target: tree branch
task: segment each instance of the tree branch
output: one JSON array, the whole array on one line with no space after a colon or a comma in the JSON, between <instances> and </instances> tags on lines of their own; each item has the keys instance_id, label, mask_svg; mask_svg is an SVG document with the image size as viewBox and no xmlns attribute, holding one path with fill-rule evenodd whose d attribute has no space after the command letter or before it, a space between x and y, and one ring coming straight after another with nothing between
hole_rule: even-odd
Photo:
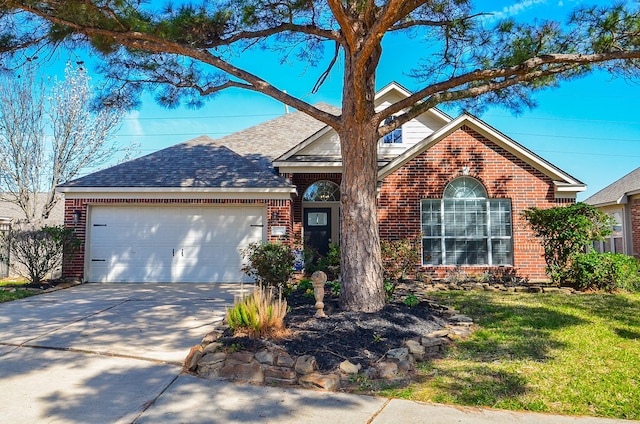
<instances>
[{"instance_id":1,"label":"tree branch","mask_svg":"<svg viewBox=\"0 0 640 424\"><path fill-rule=\"evenodd\" d=\"M568 70L562 67L549 69L549 73L542 74L541 76L558 74L580 66L614 60L640 59L640 49L630 51L620 51L592 54L546 54L531 58L516 66L483 70L475 70L456 77L452 77L446 81L430 85L402 100L390 106L384 110L384 116L390 116L410 107L437 93L444 93L451 89L475 82L500 78L508 78L516 76L529 76L530 78L520 79L521 82L530 80L532 75L537 75L536 71L547 65L558 65L565 64L569 65ZM414 113L413 117L418 116Z\"/></svg>"},{"instance_id":2,"label":"tree branch","mask_svg":"<svg viewBox=\"0 0 640 424\"><path fill-rule=\"evenodd\" d=\"M237 67L204 49L195 48L163 39L153 35L135 31L122 32L107 29L82 26L71 21L47 14L36 8L24 6L25 10L51 22L71 28L77 32L86 36L99 36L108 38L120 45L126 47L157 54L172 54L191 58L219 69L230 75L246 82L247 84L234 83L234 87L260 92L299 110L336 129L340 124L339 117L317 108L312 105L286 93L276 88L266 81L251 73Z\"/></svg>"}]
</instances>

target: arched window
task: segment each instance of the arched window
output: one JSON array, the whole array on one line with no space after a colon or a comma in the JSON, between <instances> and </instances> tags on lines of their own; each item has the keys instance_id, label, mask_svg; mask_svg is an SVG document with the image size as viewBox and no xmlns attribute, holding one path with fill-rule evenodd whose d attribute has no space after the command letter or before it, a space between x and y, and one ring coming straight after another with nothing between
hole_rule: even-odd
<instances>
[{"instance_id":1,"label":"arched window","mask_svg":"<svg viewBox=\"0 0 640 424\"><path fill-rule=\"evenodd\" d=\"M485 188L481 182L471 177L463 176L452 181L445 188L442 199L430 199L422 201L423 263L434 265L513 265L511 201L508 199L489 199Z\"/></svg>"},{"instance_id":2,"label":"arched window","mask_svg":"<svg viewBox=\"0 0 640 424\"><path fill-rule=\"evenodd\" d=\"M340 189L337 183L329 181L323 180L314 183L308 187L303 196L303 201L315 202L319 202L340 201Z\"/></svg>"}]
</instances>

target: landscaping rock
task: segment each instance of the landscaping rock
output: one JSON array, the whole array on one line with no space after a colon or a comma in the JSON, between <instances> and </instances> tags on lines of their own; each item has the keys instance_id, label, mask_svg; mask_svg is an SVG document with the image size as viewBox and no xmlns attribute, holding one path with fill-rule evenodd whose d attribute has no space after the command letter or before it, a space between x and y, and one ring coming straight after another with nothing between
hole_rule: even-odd
<instances>
[{"instance_id":1,"label":"landscaping rock","mask_svg":"<svg viewBox=\"0 0 640 424\"><path fill-rule=\"evenodd\" d=\"M205 336L202 340L202 344L209 344L218 340L222 335L222 333L214 330L206 335Z\"/></svg>"},{"instance_id":2,"label":"landscaping rock","mask_svg":"<svg viewBox=\"0 0 640 424\"><path fill-rule=\"evenodd\" d=\"M379 378L386 379L392 379L396 377L398 373L398 365L396 362L386 361L378 364L376 368L377 368L377 374Z\"/></svg>"},{"instance_id":3,"label":"landscaping rock","mask_svg":"<svg viewBox=\"0 0 640 424\"><path fill-rule=\"evenodd\" d=\"M275 365L280 366L293 367L294 363L294 361L288 353L280 353L276 358L276 360Z\"/></svg>"},{"instance_id":4,"label":"landscaping rock","mask_svg":"<svg viewBox=\"0 0 640 424\"><path fill-rule=\"evenodd\" d=\"M424 346L418 342L414 340L409 340L405 342L406 347L408 348L409 352L415 359L419 361L424 361L425 357L426 350Z\"/></svg>"},{"instance_id":5,"label":"landscaping rock","mask_svg":"<svg viewBox=\"0 0 640 424\"><path fill-rule=\"evenodd\" d=\"M185 364L188 371L195 371L198 365L199 360L203 357L203 350L202 346L198 345L191 348L185 360Z\"/></svg>"},{"instance_id":6,"label":"landscaping rock","mask_svg":"<svg viewBox=\"0 0 640 424\"><path fill-rule=\"evenodd\" d=\"M205 355L199 360L198 365L199 367L202 366L206 367L215 364L224 362L227 356L224 352L212 352L214 353L209 353Z\"/></svg>"},{"instance_id":7,"label":"landscaping rock","mask_svg":"<svg viewBox=\"0 0 640 424\"><path fill-rule=\"evenodd\" d=\"M223 349L223 345L221 343L215 342L213 343L211 343L205 346L203 352L205 354L215 352Z\"/></svg>"},{"instance_id":8,"label":"landscaping rock","mask_svg":"<svg viewBox=\"0 0 640 424\"><path fill-rule=\"evenodd\" d=\"M255 359L262 364L272 365L274 364L274 360L275 358L273 353L266 349L262 349L255 354Z\"/></svg>"},{"instance_id":9,"label":"landscaping rock","mask_svg":"<svg viewBox=\"0 0 640 424\"><path fill-rule=\"evenodd\" d=\"M360 370L362 365L358 364L354 364L347 360L344 360L340 365L340 370L345 373L348 374L357 374Z\"/></svg>"},{"instance_id":10,"label":"landscaping rock","mask_svg":"<svg viewBox=\"0 0 640 424\"><path fill-rule=\"evenodd\" d=\"M398 361L407 360L409 352L407 348L395 348L397 349L392 349L387 352L385 356L386 356L386 358L391 360Z\"/></svg>"},{"instance_id":11,"label":"landscaping rock","mask_svg":"<svg viewBox=\"0 0 640 424\"><path fill-rule=\"evenodd\" d=\"M250 363L227 363L219 369L218 376L229 380L253 383L264 383L264 374L260 365L257 361Z\"/></svg>"},{"instance_id":12,"label":"landscaping rock","mask_svg":"<svg viewBox=\"0 0 640 424\"><path fill-rule=\"evenodd\" d=\"M336 374L328 374L313 373L304 375L299 378L299 384L304 387L311 388L320 388L325 390L334 391L338 390L340 387L340 377Z\"/></svg>"},{"instance_id":13,"label":"landscaping rock","mask_svg":"<svg viewBox=\"0 0 640 424\"><path fill-rule=\"evenodd\" d=\"M423 337L421 341L422 346L425 347L436 347L445 344L445 341L440 337L436 338L432 337ZM449 333L449 331L448 330L444 336L446 337Z\"/></svg>"},{"instance_id":14,"label":"landscaping rock","mask_svg":"<svg viewBox=\"0 0 640 424\"><path fill-rule=\"evenodd\" d=\"M254 354L250 352L240 351L242 352L235 352L228 355L228 360L233 361L240 363L250 363L254 358Z\"/></svg>"},{"instance_id":15,"label":"landscaping rock","mask_svg":"<svg viewBox=\"0 0 640 424\"><path fill-rule=\"evenodd\" d=\"M308 355L304 355L297 358L295 362L295 371L300 374L306 375L311 373L317 370L317 364L316 359L312 356Z\"/></svg>"},{"instance_id":16,"label":"landscaping rock","mask_svg":"<svg viewBox=\"0 0 640 424\"><path fill-rule=\"evenodd\" d=\"M444 337L446 337L449 333L449 329L441 329L443 330L438 330L430 333L426 335L426 338L434 338L438 339ZM422 342L424 346L424 338Z\"/></svg>"},{"instance_id":17,"label":"landscaping rock","mask_svg":"<svg viewBox=\"0 0 640 424\"><path fill-rule=\"evenodd\" d=\"M265 381L269 382L267 381L274 379L282 381L286 381L290 384L295 384L297 375L293 369L285 367L281 367L269 366L264 369L264 373Z\"/></svg>"}]
</instances>

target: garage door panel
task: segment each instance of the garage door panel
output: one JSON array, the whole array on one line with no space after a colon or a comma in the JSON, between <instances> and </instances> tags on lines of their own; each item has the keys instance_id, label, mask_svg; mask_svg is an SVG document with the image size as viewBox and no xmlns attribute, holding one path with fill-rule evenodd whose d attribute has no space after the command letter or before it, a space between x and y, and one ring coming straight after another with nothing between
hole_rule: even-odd
<instances>
[{"instance_id":1,"label":"garage door panel","mask_svg":"<svg viewBox=\"0 0 640 424\"><path fill-rule=\"evenodd\" d=\"M221 282L246 281L247 277L241 273L242 261L240 250L252 242L264 240L263 218L266 209L259 207L168 207L164 208L115 206L97 206L92 209L89 240L88 271L88 281L139 282Z\"/></svg>"}]
</instances>

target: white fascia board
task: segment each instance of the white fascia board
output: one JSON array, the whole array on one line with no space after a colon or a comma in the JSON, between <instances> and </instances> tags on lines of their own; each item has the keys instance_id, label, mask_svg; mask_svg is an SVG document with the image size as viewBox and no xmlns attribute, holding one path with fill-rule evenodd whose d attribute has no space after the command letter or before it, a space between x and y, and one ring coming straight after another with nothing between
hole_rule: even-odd
<instances>
[{"instance_id":1,"label":"white fascia board","mask_svg":"<svg viewBox=\"0 0 640 424\"><path fill-rule=\"evenodd\" d=\"M411 96L413 93L398 83L394 81L385 86L381 89L375 94L375 101L376 101L383 97L391 91L395 91L405 98ZM446 123L452 121L451 117L442 111L435 107L428 109L425 113L430 113L434 115L441 120Z\"/></svg>"},{"instance_id":2,"label":"white fascia board","mask_svg":"<svg viewBox=\"0 0 640 424\"><path fill-rule=\"evenodd\" d=\"M106 198L123 199L127 198L150 199L272 199L285 200L290 199L292 195L298 193L294 187L289 188L241 189L190 189L168 188L124 188L112 187L108 188L76 187L63 187L56 190L65 194L65 199L90 198Z\"/></svg>"},{"instance_id":3,"label":"white fascia board","mask_svg":"<svg viewBox=\"0 0 640 424\"><path fill-rule=\"evenodd\" d=\"M316 162L294 163L282 162L280 163L274 163L274 167L277 167L280 173L282 174L313 173L342 173L342 162Z\"/></svg>"},{"instance_id":4,"label":"white fascia board","mask_svg":"<svg viewBox=\"0 0 640 424\"><path fill-rule=\"evenodd\" d=\"M275 162L281 161L285 161L294 155L298 152L311 144L324 135L333 130L334 129L327 125L321 129L314 134L292 148L279 157L273 162L276 167Z\"/></svg>"},{"instance_id":5,"label":"white fascia board","mask_svg":"<svg viewBox=\"0 0 640 424\"><path fill-rule=\"evenodd\" d=\"M392 81L377 92L376 93L374 99L377 100L383 97L387 94L392 91L396 91L406 98L413 94L413 93L398 83L394 81Z\"/></svg>"}]
</instances>

